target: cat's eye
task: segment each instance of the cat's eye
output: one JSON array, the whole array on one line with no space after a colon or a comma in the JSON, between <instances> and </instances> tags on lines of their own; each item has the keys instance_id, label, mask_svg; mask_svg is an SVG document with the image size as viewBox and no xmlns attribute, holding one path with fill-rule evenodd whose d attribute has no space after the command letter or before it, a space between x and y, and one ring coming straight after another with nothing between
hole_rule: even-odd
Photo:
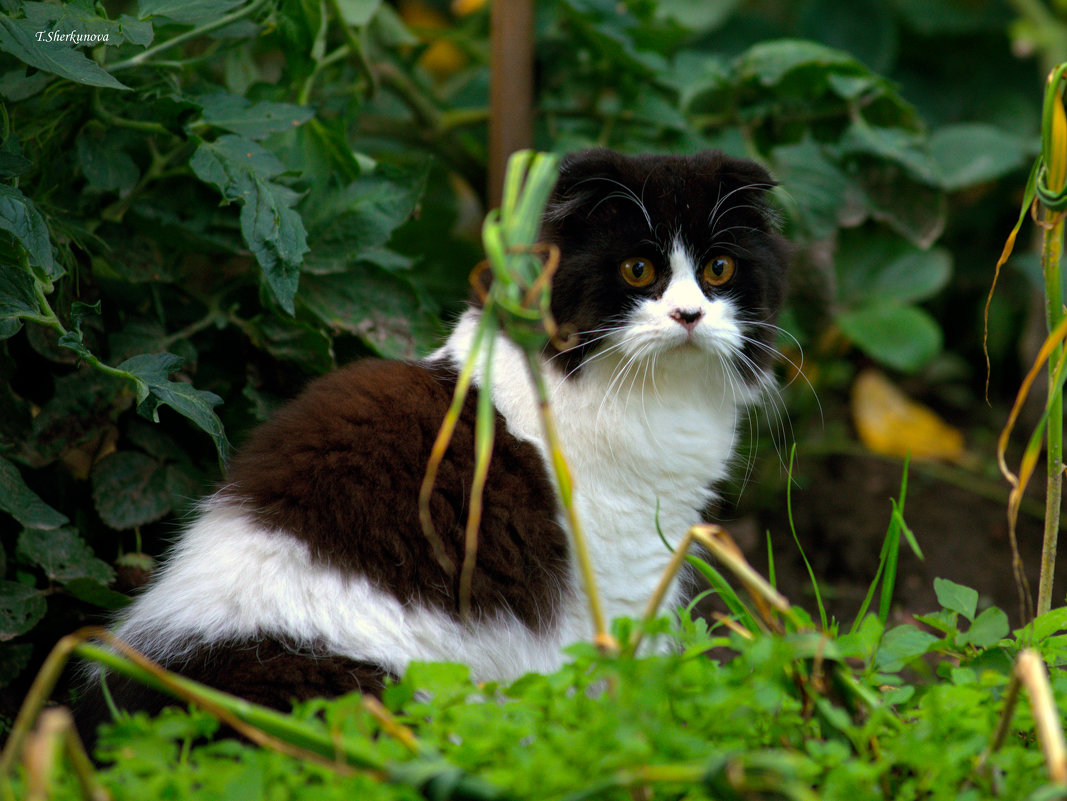
<instances>
[{"instance_id":1,"label":"cat's eye","mask_svg":"<svg viewBox=\"0 0 1067 801\"><path fill-rule=\"evenodd\" d=\"M625 281L632 286L638 288L647 286L652 283L655 277L655 269L651 262L642 258L629 258L620 263L620 271Z\"/></svg>"},{"instance_id":2,"label":"cat's eye","mask_svg":"<svg viewBox=\"0 0 1067 801\"><path fill-rule=\"evenodd\" d=\"M719 286L728 282L734 275L736 268L736 264L733 258L727 255L718 255L709 260L704 267L703 276L706 283L713 286Z\"/></svg>"}]
</instances>

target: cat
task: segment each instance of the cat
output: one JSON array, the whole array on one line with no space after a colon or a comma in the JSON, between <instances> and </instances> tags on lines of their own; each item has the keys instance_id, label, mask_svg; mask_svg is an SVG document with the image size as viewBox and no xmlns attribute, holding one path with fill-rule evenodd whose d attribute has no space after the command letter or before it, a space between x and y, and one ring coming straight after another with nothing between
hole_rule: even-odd
<instances>
[{"instance_id":1,"label":"cat","mask_svg":"<svg viewBox=\"0 0 1067 801\"><path fill-rule=\"evenodd\" d=\"M356 691L377 694L413 660L465 662L474 680L511 680L531 671L550 672L563 664L562 648L594 633L542 439L538 408L522 352L506 338L499 339L489 387L479 370L437 477L429 509L448 558L459 566L472 476L476 392L489 391L495 408L495 436L467 617L459 613L459 570L446 571L419 524L417 500L429 455L482 311L476 301L458 320L444 345L421 361L362 360L321 378L254 432L231 464L224 485L202 505L145 592L130 605L114 630L119 637L170 669L258 703L286 710L293 700ZM551 313L571 337L566 346L549 341L540 354L607 618L640 616L671 555L656 526L674 546L708 506L734 460L740 418L773 384L771 364L789 254L769 192L775 184L763 166L710 150L693 155L623 155L599 148L566 156L542 223L542 240L559 246L561 259L551 287ZM133 683L110 678L118 706L158 708L164 703ZM684 582L676 580L668 599L681 602Z\"/></svg>"}]
</instances>

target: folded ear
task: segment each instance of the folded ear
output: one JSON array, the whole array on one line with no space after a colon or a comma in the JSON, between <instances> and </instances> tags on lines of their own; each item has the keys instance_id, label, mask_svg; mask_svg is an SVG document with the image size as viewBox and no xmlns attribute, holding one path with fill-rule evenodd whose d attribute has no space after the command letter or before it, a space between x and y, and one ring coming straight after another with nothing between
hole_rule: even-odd
<instances>
[{"instance_id":1,"label":"folded ear","mask_svg":"<svg viewBox=\"0 0 1067 801\"><path fill-rule=\"evenodd\" d=\"M752 160L729 157L718 151L705 151L694 155L700 165L698 172L706 187L707 199L710 208L729 203L735 207L744 205L758 212L768 231L780 231L783 224L782 214L773 197L772 190L779 184L761 164Z\"/></svg>"},{"instance_id":2,"label":"folded ear","mask_svg":"<svg viewBox=\"0 0 1067 801\"><path fill-rule=\"evenodd\" d=\"M598 199L605 195L611 184L617 184L620 178L620 161L623 157L613 151L601 148L576 152L566 155L560 162L559 177L546 207L543 219L546 226L560 227L564 220L574 214L584 210L585 216L592 212Z\"/></svg>"}]
</instances>

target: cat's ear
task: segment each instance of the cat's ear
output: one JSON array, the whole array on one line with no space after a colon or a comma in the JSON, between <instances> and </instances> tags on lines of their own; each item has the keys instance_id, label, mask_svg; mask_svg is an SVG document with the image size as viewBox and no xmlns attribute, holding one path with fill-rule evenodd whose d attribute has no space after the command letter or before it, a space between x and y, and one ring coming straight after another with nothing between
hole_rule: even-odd
<instances>
[{"instance_id":1,"label":"cat's ear","mask_svg":"<svg viewBox=\"0 0 1067 801\"><path fill-rule=\"evenodd\" d=\"M592 149L569 154L561 160L558 179L544 213L544 222L548 225L558 226L571 215L584 210L587 215L605 191L605 182L609 185L619 180L619 154L606 149Z\"/></svg>"},{"instance_id":2,"label":"cat's ear","mask_svg":"<svg viewBox=\"0 0 1067 801\"><path fill-rule=\"evenodd\" d=\"M707 155L715 160L715 166L706 173L709 184L709 200L715 204L717 197L721 197L723 184L736 193L738 199L742 198L760 214L767 229L776 232L781 231L784 224L783 214L774 197L773 190L779 185L764 166L753 160L724 157L716 151L711 151Z\"/></svg>"}]
</instances>

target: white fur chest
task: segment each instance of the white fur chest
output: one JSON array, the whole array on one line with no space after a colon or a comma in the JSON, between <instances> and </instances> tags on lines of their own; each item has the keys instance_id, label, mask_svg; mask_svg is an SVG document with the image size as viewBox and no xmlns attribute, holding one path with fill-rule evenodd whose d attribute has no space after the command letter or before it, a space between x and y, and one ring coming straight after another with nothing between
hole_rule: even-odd
<instances>
[{"instance_id":1,"label":"white fur chest","mask_svg":"<svg viewBox=\"0 0 1067 801\"><path fill-rule=\"evenodd\" d=\"M694 348L661 360L654 372L639 365L626 369L620 360L601 359L584 366L581 375L564 379L549 365L547 371L554 417L574 484L575 498L607 618L641 615L672 555L657 533L657 526L674 547L714 495L711 485L725 476L734 449L739 400L729 388L729 381ZM502 338L497 345L492 378L492 396L511 433L535 444L547 459L538 408L522 354L514 344ZM447 356L458 364L466 356L478 313L468 312L438 356ZM584 597L567 612L563 642L590 637L591 625ZM478 369L475 382L483 386L485 378Z\"/></svg>"}]
</instances>

